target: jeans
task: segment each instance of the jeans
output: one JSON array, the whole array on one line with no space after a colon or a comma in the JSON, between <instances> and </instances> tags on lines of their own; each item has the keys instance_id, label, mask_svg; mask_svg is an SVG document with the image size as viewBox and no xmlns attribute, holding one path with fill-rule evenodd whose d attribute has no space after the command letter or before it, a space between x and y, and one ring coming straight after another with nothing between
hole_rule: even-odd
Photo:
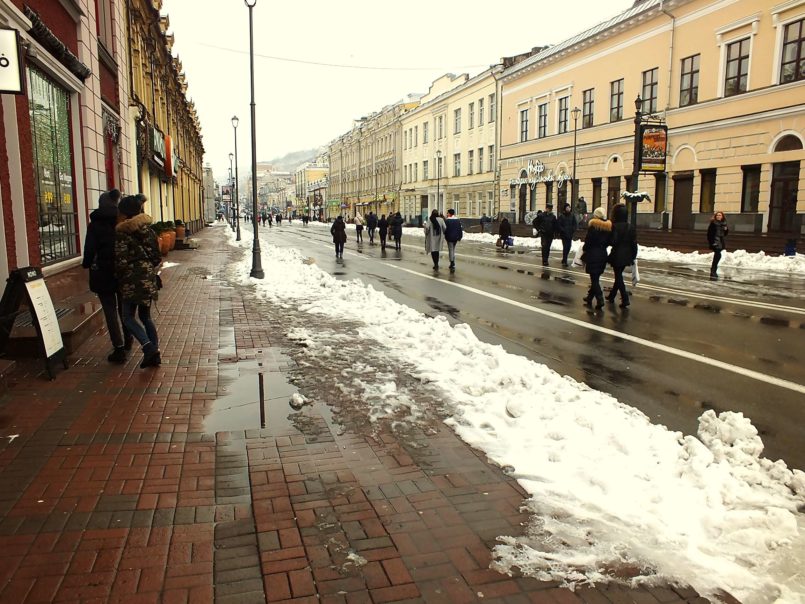
<instances>
[{"instance_id":1,"label":"jeans","mask_svg":"<svg viewBox=\"0 0 805 604\"><path fill-rule=\"evenodd\" d=\"M457 242L447 241L447 245L450 264L451 266L455 266L455 260L456 254L455 254Z\"/></svg>"},{"instance_id":2,"label":"jeans","mask_svg":"<svg viewBox=\"0 0 805 604\"><path fill-rule=\"evenodd\" d=\"M374 238L375 228L368 228L368 232L370 244L374 242Z\"/></svg>"},{"instance_id":3,"label":"jeans","mask_svg":"<svg viewBox=\"0 0 805 604\"><path fill-rule=\"evenodd\" d=\"M712 276L717 274L718 265L720 261L722 253L722 250L714 250L714 253L710 271Z\"/></svg>"},{"instance_id":4,"label":"jeans","mask_svg":"<svg viewBox=\"0 0 805 604\"><path fill-rule=\"evenodd\" d=\"M356 229L357 239L358 242L362 242L362 238L363 228L365 228L361 225L357 225Z\"/></svg>"},{"instance_id":5,"label":"jeans","mask_svg":"<svg viewBox=\"0 0 805 604\"><path fill-rule=\"evenodd\" d=\"M336 242L335 244L336 256L339 257L343 257L344 243L342 242Z\"/></svg>"},{"instance_id":6,"label":"jeans","mask_svg":"<svg viewBox=\"0 0 805 604\"><path fill-rule=\"evenodd\" d=\"M133 302L123 301L122 305L123 315L123 323L142 346L146 346L149 342L158 347L158 337L156 327L150 315L150 304L138 304ZM142 324L134 317L137 313Z\"/></svg>"},{"instance_id":7,"label":"jeans","mask_svg":"<svg viewBox=\"0 0 805 604\"><path fill-rule=\"evenodd\" d=\"M112 343L115 348L119 348L124 346L124 335L128 335L128 330L123 322L122 311L122 303L118 293L108 293L98 294L98 298L101 303L106 322L109 335ZM124 325L121 332L121 324Z\"/></svg>"}]
</instances>

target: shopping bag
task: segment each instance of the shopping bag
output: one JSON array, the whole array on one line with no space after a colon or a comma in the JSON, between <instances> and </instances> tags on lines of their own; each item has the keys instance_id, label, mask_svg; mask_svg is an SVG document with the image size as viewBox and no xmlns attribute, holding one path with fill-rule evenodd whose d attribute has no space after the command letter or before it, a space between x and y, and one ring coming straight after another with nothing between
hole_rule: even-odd
<instances>
[{"instance_id":1,"label":"shopping bag","mask_svg":"<svg viewBox=\"0 0 805 604\"><path fill-rule=\"evenodd\" d=\"M632 286L637 286L640 280L637 260L635 260L633 264L627 267L624 271L624 277L625 279L630 277L631 279Z\"/></svg>"},{"instance_id":2,"label":"shopping bag","mask_svg":"<svg viewBox=\"0 0 805 604\"><path fill-rule=\"evenodd\" d=\"M538 230L536 228L532 228L532 233L533 237L537 237L538 235Z\"/></svg>"},{"instance_id":3,"label":"shopping bag","mask_svg":"<svg viewBox=\"0 0 805 604\"><path fill-rule=\"evenodd\" d=\"M581 267L584 265L583 259L584 254L583 251L583 246L579 245L575 253L574 258L572 262L572 266Z\"/></svg>"},{"instance_id":4,"label":"shopping bag","mask_svg":"<svg viewBox=\"0 0 805 604\"><path fill-rule=\"evenodd\" d=\"M508 246L512 246L514 245L514 241L513 237L508 237L506 241L506 245Z\"/></svg>"}]
</instances>

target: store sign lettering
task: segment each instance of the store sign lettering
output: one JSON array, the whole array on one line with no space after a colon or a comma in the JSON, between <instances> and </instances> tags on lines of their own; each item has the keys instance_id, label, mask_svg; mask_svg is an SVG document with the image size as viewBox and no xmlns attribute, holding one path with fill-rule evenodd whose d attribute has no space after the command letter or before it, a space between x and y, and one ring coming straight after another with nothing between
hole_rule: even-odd
<instances>
[{"instance_id":1,"label":"store sign lettering","mask_svg":"<svg viewBox=\"0 0 805 604\"><path fill-rule=\"evenodd\" d=\"M517 186L525 184L534 187L537 183L552 182L556 182L559 188L567 181L571 180L571 176L564 172L556 173L552 170L547 170L544 164L538 160L530 160L524 170L527 175L523 178L509 179L510 186Z\"/></svg>"},{"instance_id":2,"label":"store sign lettering","mask_svg":"<svg viewBox=\"0 0 805 604\"><path fill-rule=\"evenodd\" d=\"M154 161L161 166L164 166L165 160L165 142L163 134L155 128L152 128L151 133L151 143Z\"/></svg>"},{"instance_id":3,"label":"store sign lettering","mask_svg":"<svg viewBox=\"0 0 805 604\"><path fill-rule=\"evenodd\" d=\"M24 84L20 56L19 34L17 30L4 28L0 28L0 93L22 94Z\"/></svg>"}]
</instances>

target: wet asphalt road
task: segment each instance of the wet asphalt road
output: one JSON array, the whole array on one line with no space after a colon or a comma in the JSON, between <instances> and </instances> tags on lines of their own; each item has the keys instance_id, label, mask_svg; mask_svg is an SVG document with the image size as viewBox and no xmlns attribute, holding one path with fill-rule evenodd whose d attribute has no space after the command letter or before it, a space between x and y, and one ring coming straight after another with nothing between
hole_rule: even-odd
<instances>
[{"instance_id":1,"label":"wet asphalt road","mask_svg":"<svg viewBox=\"0 0 805 604\"><path fill-rule=\"evenodd\" d=\"M295 247L326 271L342 279L359 279L385 293L392 299L429 315L445 314L451 322L467 322L481 341L502 345L509 353L522 355L609 394L645 412L653 421L688 434L695 434L698 416L706 409L739 411L750 417L764 439L766 457L783 459L792 467L805 468L805 312L805 278L752 271L721 271L724 279L714 284L707 279L708 267L641 262L641 283L632 293L632 307L626 311L613 304L597 312L582 304L589 280L580 268L561 269L559 255L553 250L550 268L542 268L538 251L504 253L490 246L460 242L456 273L449 274L446 250L442 253L441 270L435 274L421 237L403 235L403 250L381 252L379 245L357 244L351 225L343 261L336 261L329 231L323 228L296 223L261 230L261 239L276 245ZM589 330L585 325L593 325L637 337L639 341L627 341L612 334ZM642 341L668 346L697 356L685 358L646 345ZM700 363L698 356L719 360L737 371ZM484 291L528 306L515 306L483 295ZM784 380L784 385L766 382L763 376ZM611 280L611 271L602 281L606 292ZM576 319L584 324L569 323L561 318Z\"/></svg>"}]
</instances>

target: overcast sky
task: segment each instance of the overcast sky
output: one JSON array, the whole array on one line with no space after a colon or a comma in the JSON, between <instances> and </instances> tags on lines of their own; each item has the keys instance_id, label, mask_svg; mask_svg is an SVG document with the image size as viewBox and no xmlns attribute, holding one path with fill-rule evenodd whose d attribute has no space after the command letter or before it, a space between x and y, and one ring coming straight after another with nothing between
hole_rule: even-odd
<instances>
[{"instance_id":1,"label":"overcast sky","mask_svg":"<svg viewBox=\"0 0 805 604\"><path fill-rule=\"evenodd\" d=\"M322 146L351 128L352 120L395 102L410 92L427 92L432 81L447 72L476 74L505 57L523 52L534 46L557 43L629 8L633 0L567 0L549 5L506 0L477 3L433 0L396 3L371 0L258 1L254 9L257 160L268 161L292 151ZM180 57L189 82L188 96L194 100L200 117L207 162L213 167L217 180L226 178L235 141L230 117L238 115L238 156L241 175L250 172L250 109L248 11L243 0L164 0L163 13L170 17L170 31L175 34L174 54Z\"/></svg>"}]
</instances>

